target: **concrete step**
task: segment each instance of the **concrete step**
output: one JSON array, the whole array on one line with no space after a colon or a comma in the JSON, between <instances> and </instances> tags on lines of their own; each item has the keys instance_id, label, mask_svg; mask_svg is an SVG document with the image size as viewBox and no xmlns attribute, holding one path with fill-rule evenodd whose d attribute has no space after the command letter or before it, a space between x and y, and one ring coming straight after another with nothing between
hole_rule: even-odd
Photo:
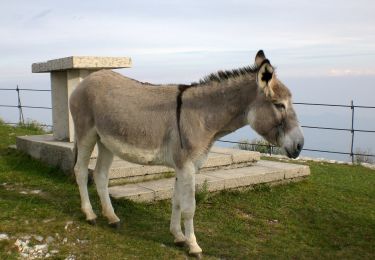
<instances>
[{"instance_id":1,"label":"concrete step","mask_svg":"<svg viewBox=\"0 0 375 260\"><path fill-rule=\"evenodd\" d=\"M110 185L116 185L126 183L130 183L143 181L152 179L156 179L173 175L174 169L164 166L147 166L131 163L115 157L109 173L110 181ZM235 168L247 166L259 160L261 155L257 152L253 152L235 149L217 147L213 147L208 155L207 159L202 168L202 172L213 170L220 168ZM96 158L92 158L90 162L89 166L90 172L94 170L96 162Z\"/></svg>"},{"instance_id":2,"label":"concrete step","mask_svg":"<svg viewBox=\"0 0 375 260\"><path fill-rule=\"evenodd\" d=\"M263 183L268 183L272 184L299 180L309 175L310 171L309 166L294 164L260 160L251 166L239 168L229 169L218 169L214 171L208 171L196 175L196 190L200 190L204 185L209 192L217 191L227 189L241 188ZM147 202L159 200L170 199L172 196L175 177L156 180L133 184L129 184L117 186L113 186L109 188L111 196L116 199L126 198L131 200Z\"/></svg>"}]
</instances>

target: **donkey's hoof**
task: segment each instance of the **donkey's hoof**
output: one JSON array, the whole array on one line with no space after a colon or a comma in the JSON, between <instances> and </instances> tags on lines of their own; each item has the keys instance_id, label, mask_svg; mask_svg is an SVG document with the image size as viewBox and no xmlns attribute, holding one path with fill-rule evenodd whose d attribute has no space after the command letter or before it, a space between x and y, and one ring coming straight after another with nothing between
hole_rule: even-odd
<instances>
[{"instance_id":1,"label":"donkey's hoof","mask_svg":"<svg viewBox=\"0 0 375 260\"><path fill-rule=\"evenodd\" d=\"M178 247L184 247L186 245L185 241L174 241L174 245Z\"/></svg>"},{"instance_id":2,"label":"donkey's hoof","mask_svg":"<svg viewBox=\"0 0 375 260\"><path fill-rule=\"evenodd\" d=\"M189 251L189 256L199 259L202 259L203 257L202 252L196 253L190 253Z\"/></svg>"},{"instance_id":3,"label":"donkey's hoof","mask_svg":"<svg viewBox=\"0 0 375 260\"><path fill-rule=\"evenodd\" d=\"M96 219L89 219L88 218L87 223L93 226L97 225L96 224Z\"/></svg>"},{"instance_id":4,"label":"donkey's hoof","mask_svg":"<svg viewBox=\"0 0 375 260\"><path fill-rule=\"evenodd\" d=\"M119 221L111 223L109 223L109 225L110 227L115 229L118 230L121 228L121 222Z\"/></svg>"}]
</instances>

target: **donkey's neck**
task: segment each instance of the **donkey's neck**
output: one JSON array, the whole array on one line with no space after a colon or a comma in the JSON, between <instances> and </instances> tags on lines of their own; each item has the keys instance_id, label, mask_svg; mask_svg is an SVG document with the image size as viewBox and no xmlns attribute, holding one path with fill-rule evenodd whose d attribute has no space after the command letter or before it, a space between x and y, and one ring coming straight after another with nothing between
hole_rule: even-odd
<instances>
[{"instance_id":1,"label":"donkey's neck","mask_svg":"<svg viewBox=\"0 0 375 260\"><path fill-rule=\"evenodd\" d=\"M187 108L193 112L198 114L201 121L205 128L215 140L248 124L246 118L248 109L250 105L256 97L257 93L257 87L254 75L247 75L236 78L231 78L226 80L209 82L202 86L198 85L194 87L189 88L184 95L184 102L183 109Z\"/></svg>"}]
</instances>

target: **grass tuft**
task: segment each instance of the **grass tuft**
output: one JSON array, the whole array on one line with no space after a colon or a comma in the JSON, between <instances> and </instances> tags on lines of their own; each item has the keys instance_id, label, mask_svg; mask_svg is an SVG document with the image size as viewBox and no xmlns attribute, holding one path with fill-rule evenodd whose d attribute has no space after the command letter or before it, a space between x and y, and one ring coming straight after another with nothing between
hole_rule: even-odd
<instances>
[{"instance_id":1,"label":"grass tuft","mask_svg":"<svg viewBox=\"0 0 375 260\"><path fill-rule=\"evenodd\" d=\"M208 200L209 197L208 184L207 180L205 180L202 185L200 189L196 191L196 195L195 196L197 205L198 204L203 203Z\"/></svg>"}]
</instances>

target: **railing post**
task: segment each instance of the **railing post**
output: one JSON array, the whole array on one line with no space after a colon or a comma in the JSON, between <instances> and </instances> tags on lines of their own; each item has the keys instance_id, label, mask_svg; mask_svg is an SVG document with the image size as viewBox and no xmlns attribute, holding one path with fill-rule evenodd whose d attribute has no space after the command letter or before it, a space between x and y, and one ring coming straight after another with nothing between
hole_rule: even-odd
<instances>
[{"instance_id":1,"label":"railing post","mask_svg":"<svg viewBox=\"0 0 375 260\"><path fill-rule=\"evenodd\" d=\"M351 147L350 154L352 161L353 164L354 162L354 156L353 152L354 144L354 133L355 135L354 126L354 104L352 99L351 102L351 113L352 111L351 120Z\"/></svg>"},{"instance_id":2,"label":"railing post","mask_svg":"<svg viewBox=\"0 0 375 260\"><path fill-rule=\"evenodd\" d=\"M20 92L18 85L17 85L16 89L18 101L19 118L19 124L24 124L24 118L22 108L20 96L19 90Z\"/></svg>"}]
</instances>

